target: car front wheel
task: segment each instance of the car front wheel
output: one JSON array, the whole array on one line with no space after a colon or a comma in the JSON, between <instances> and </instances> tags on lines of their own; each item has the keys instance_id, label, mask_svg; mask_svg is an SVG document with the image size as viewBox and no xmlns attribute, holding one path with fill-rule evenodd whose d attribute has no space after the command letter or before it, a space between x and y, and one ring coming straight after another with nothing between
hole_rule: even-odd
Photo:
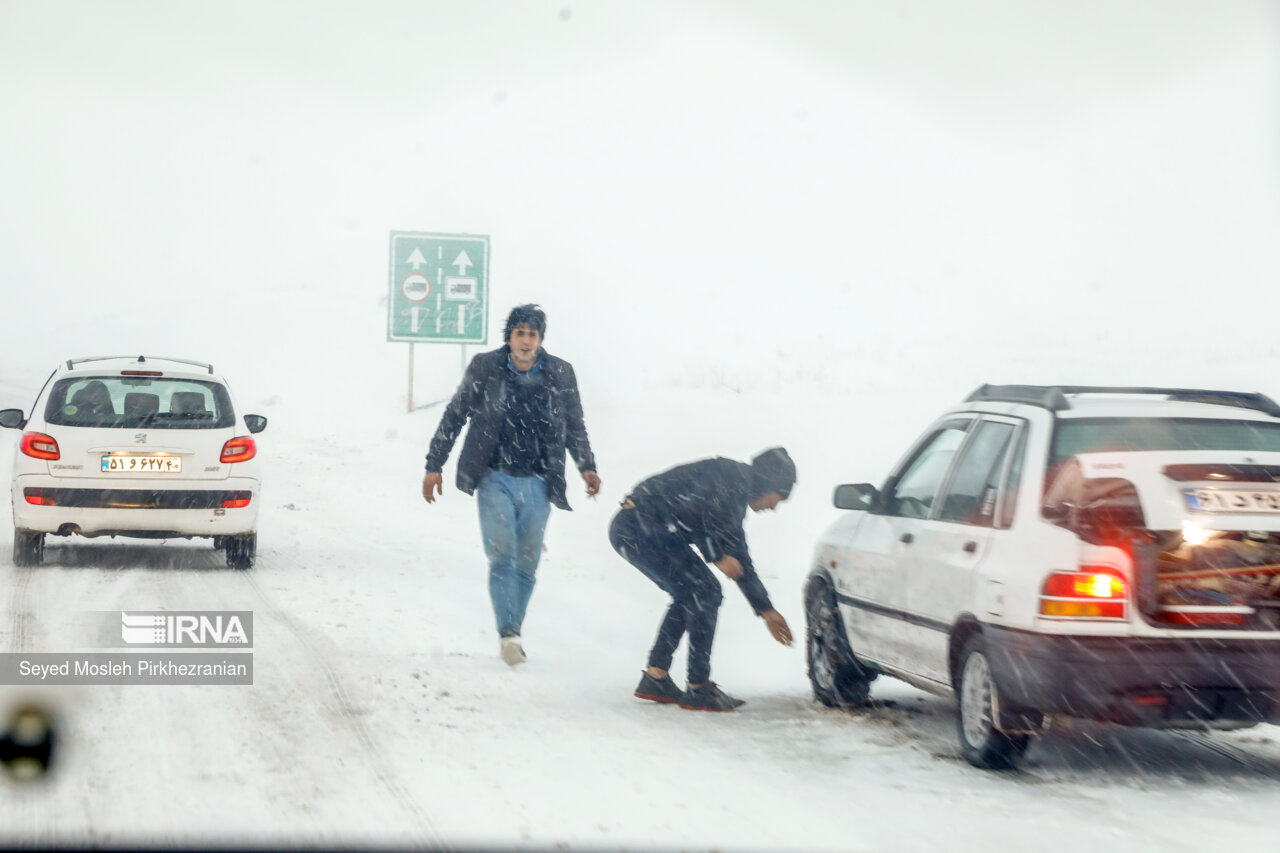
<instances>
[{"instance_id":1,"label":"car front wheel","mask_svg":"<svg viewBox=\"0 0 1280 853\"><path fill-rule=\"evenodd\" d=\"M970 764L983 769L1009 769L1015 766L1029 744L1030 736L1025 734L1007 735L995 726L995 713L1000 701L982 636L975 634L966 641L958 662L956 690L958 710L957 724L963 755Z\"/></svg>"},{"instance_id":2,"label":"car front wheel","mask_svg":"<svg viewBox=\"0 0 1280 853\"><path fill-rule=\"evenodd\" d=\"M45 533L15 529L13 544L13 562L15 566L39 566L43 561Z\"/></svg>"},{"instance_id":3,"label":"car front wheel","mask_svg":"<svg viewBox=\"0 0 1280 853\"><path fill-rule=\"evenodd\" d=\"M821 582L813 586L806 604L807 633L806 650L809 677L815 698L830 708L862 704L868 699L871 681L876 677L861 666L853 655L833 593L829 585Z\"/></svg>"}]
</instances>

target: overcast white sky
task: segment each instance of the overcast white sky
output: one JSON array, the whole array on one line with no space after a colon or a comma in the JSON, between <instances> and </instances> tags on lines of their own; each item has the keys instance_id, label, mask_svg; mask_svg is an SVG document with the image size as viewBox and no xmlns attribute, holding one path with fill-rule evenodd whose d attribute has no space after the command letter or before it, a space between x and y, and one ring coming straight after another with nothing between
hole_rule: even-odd
<instances>
[{"instance_id":1,"label":"overcast white sky","mask_svg":"<svg viewBox=\"0 0 1280 853\"><path fill-rule=\"evenodd\" d=\"M1274 336L1253 314L1270 300L1280 262L1280 56L1276 6L1268 2L1097 2L507 3L0 2L0 289L6 306L0 355L30 378L67 353L149 349L239 362L252 341L255 364L283 365L286 355L357 358L389 374L403 374L404 346L382 341L389 230L483 233L493 237L493 330L511 303L540 300L552 314L548 347L600 367L600 377L740 385L810 380L841 391L855 372L892 382L927 369L952 395L980 381L1210 382L1237 373L1246 387L1270 378ZM1115 376L1078 375L1079 348L1114 353ZM422 350L423 376L457 370L452 347ZM1211 366L1163 364L1152 351L1197 347ZM121 311L155 311L145 334L117 332Z\"/></svg>"}]
</instances>

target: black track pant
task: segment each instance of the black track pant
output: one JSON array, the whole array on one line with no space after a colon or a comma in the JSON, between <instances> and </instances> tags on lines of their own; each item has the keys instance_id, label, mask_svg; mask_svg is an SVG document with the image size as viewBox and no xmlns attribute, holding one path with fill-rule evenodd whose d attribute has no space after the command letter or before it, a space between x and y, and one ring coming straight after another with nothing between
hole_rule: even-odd
<instances>
[{"instance_id":1,"label":"black track pant","mask_svg":"<svg viewBox=\"0 0 1280 853\"><path fill-rule=\"evenodd\" d=\"M648 660L648 665L669 670L674 653L682 636L687 632L689 636L687 680L695 684L706 682L710 676L710 659L719 607L723 597L720 583L706 563L679 536L668 530L665 524L646 517L634 509L623 509L615 516L610 529L610 543L620 555L671 596L673 601L667 610Z\"/></svg>"}]
</instances>

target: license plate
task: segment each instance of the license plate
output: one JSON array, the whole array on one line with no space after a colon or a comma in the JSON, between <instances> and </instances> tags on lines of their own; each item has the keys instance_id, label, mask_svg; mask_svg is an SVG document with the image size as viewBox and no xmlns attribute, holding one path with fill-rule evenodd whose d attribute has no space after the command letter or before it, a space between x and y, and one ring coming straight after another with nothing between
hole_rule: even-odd
<instances>
[{"instance_id":1,"label":"license plate","mask_svg":"<svg viewBox=\"0 0 1280 853\"><path fill-rule=\"evenodd\" d=\"M182 468L181 457L177 456L154 454L146 455L104 455L101 460L101 468L102 472L121 473L180 473Z\"/></svg>"},{"instance_id":2,"label":"license plate","mask_svg":"<svg viewBox=\"0 0 1280 853\"><path fill-rule=\"evenodd\" d=\"M1183 493L1188 510L1207 512L1262 513L1280 514L1280 491L1209 489L1184 489Z\"/></svg>"}]
</instances>

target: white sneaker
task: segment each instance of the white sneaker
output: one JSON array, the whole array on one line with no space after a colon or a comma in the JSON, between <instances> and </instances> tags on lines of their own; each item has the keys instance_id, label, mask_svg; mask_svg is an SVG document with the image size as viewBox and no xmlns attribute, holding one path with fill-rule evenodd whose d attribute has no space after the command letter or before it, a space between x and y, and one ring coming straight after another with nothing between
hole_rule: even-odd
<instances>
[{"instance_id":1,"label":"white sneaker","mask_svg":"<svg viewBox=\"0 0 1280 853\"><path fill-rule=\"evenodd\" d=\"M526 656L522 647L521 638L518 636L510 636L501 638L500 654L505 663L512 666L522 663L526 661Z\"/></svg>"}]
</instances>

